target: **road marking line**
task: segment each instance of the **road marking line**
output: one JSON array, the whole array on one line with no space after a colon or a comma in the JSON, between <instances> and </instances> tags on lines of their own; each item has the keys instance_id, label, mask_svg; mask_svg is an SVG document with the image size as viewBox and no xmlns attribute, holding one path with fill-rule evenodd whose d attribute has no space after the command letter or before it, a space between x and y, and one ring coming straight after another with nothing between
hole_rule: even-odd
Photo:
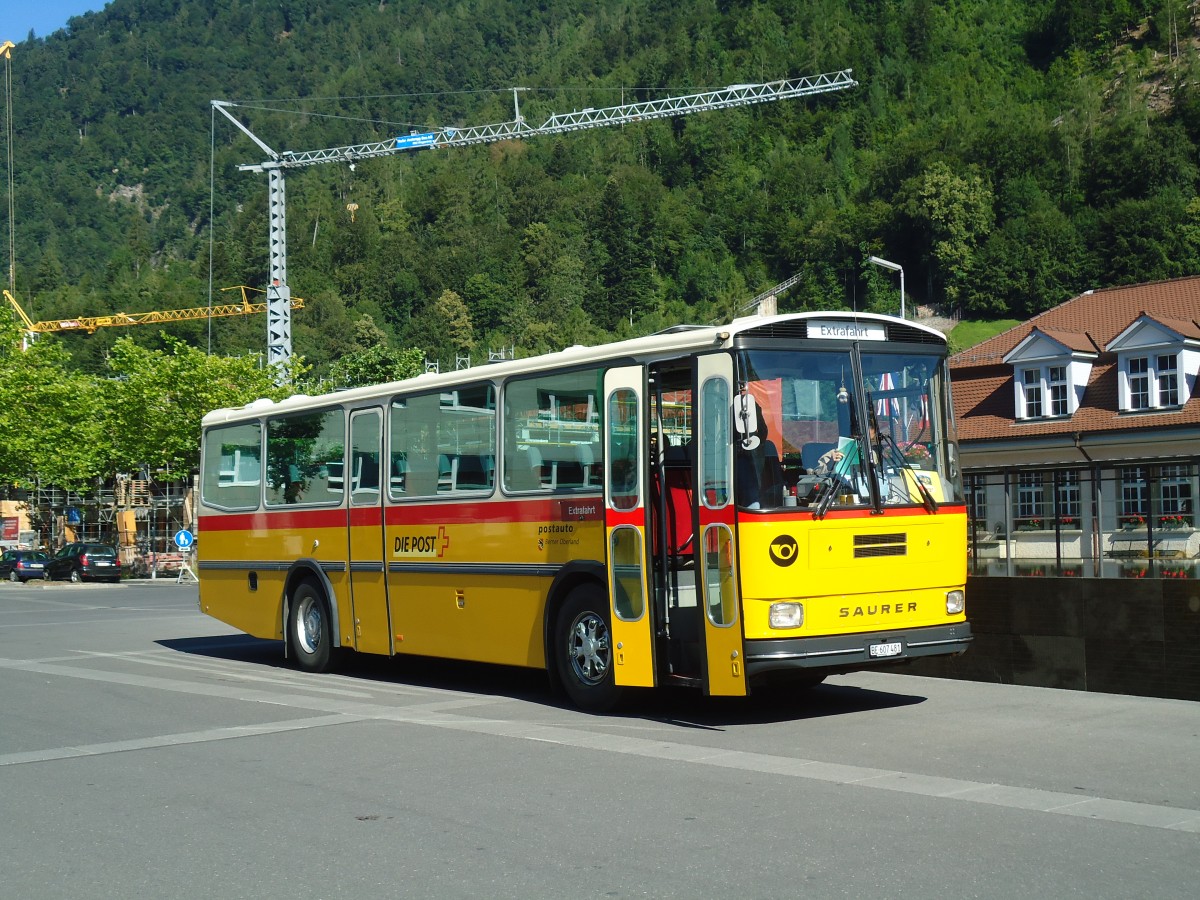
<instances>
[{"instance_id":1,"label":"road marking line","mask_svg":"<svg viewBox=\"0 0 1200 900\"><path fill-rule=\"evenodd\" d=\"M564 726L459 716L445 710L457 706L450 700L396 707L220 684L207 684L26 661L0 659L0 667L61 676L236 700L323 711L329 715L260 726L244 726L94 745L89 748L65 748L0 756L0 765L33 762L215 740L369 720L386 721L554 744L581 749L793 777L952 800L1200 834L1200 810L939 777L614 734L588 732ZM488 703L491 698L476 695L463 698L475 703Z\"/></svg>"},{"instance_id":2,"label":"road marking line","mask_svg":"<svg viewBox=\"0 0 1200 900\"><path fill-rule=\"evenodd\" d=\"M231 726L192 732L154 736L120 741L102 742L94 744L6 754L0 755L0 767L21 764L52 761L123 752L209 742L301 730L332 725L338 725L361 721L359 717L336 714L260 725Z\"/></svg>"}]
</instances>

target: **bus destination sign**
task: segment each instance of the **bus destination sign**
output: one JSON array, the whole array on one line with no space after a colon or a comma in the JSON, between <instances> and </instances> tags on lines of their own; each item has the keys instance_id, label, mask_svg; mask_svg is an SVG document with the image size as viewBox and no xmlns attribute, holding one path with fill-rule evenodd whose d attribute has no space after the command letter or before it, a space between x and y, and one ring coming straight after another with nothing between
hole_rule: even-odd
<instances>
[{"instance_id":1,"label":"bus destination sign","mask_svg":"<svg viewBox=\"0 0 1200 900\"><path fill-rule=\"evenodd\" d=\"M807 335L809 339L887 341L886 326L873 322L859 322L843 320L830 320L812 319L807 321Z\"/></svg>"}]
</instances>

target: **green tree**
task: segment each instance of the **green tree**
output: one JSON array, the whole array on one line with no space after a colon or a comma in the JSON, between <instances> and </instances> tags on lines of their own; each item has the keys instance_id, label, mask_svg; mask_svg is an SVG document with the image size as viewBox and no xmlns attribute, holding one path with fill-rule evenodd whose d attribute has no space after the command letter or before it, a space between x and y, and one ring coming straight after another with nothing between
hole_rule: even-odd
<instances>
[{"instance_id":1,"label":"green tree","mask_svg":"<svg viewBox=\"0 0 1200 900\"><path fill-rule=\"evenodd\" d=\"M213 409L243 405L257 398L284 399L292 389L276 382L273 370L260 368L257 356L229 357L211 356L176 339L164 335L165 350L153 350L140 346L127 336L118 340L111 350L108 363L113 380L104 382L105 421L113 440L111 467L104 475L146 467L167 470L182 476L199 464L199 439L201 418ZM288 374L292 383L302 375L303 365L295 360Z\"/></svg>"},{"instance_id":2,"label":"green tree","mask_svg":"<svg viewBox=\"0 0 1200 900\"><path fill-rule=\"evenodd\" d=\"M380 384L415 377L424 371L424 351L418 348L396 349L381 344L349 352L331 366L331 378L336 385L342 387L353 387Z\"/></svg>"},{"instance_id":3,"label":"green tree","mask_svg":"<svg viewBox=\"0 0 1200 900\"><path fill-rule=\"evenodd\" d=\"M65 488L82 489L92 486L111 470L117 436L112 427L107 404L107 381L69 370L67 352L54 339L42 337L22 353L19 340L13 341L15 329L6 329L0 351L0 435L0 475L6 483L30 486L36 481Z\"/></svg>"},{"instance_id":4,"label":"green tree","mask_svg":"<svg viewBox=\"0 0 1200 900\"><path fill-rule=\"evenodd\" d=\"M968 282L974 255L979 244L990 233L994 218L992 189L980 174L958 175L947 163L939 161L932 164L919 176L906 185L905 210L908 216L924 233L931 259L941 280L947 301L957 302Z\"/></svg>"}]
</instances>

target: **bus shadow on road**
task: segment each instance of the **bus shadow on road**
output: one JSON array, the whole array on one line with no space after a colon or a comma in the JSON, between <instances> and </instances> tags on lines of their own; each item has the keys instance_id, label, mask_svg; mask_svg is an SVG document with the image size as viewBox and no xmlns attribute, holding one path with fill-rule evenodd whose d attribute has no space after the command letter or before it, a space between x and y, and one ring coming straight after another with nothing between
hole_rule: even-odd
<instances>
[{"instance_id":1,"label":"bus shadow on road","mask_svg":"<svg viewBox=\"0 0 1200 900\"><path fill-rule=\"evenodd\" d=\"M411 656L387 657L349 652L345 655L333 674L348 678L445 692L504 697L530 702L552 704L554 700L545 671L480 663ZM261 639L245 635L228 635L160 640L158 646L181 653L240 662L291 672L299 678L322 676L308 676L285 658L282 641Z\"/></svg>"},{"instance_id":2,"label":"bus shadow on road","mask_svg":"<svg viewBox=\"0 0 1200 900\"><path fill-rule=\"evenodd\" d=\"M694 690L678 688L634 693L618 714L691 729L718 730L732 726L762 724L839 716L905 707L925 702L926 697L897 691L882 691L831 681L819 686L789 693L777 688L750 694L746 697L707 697Z\"/></svg>"},{"instance_id":3,"label":"bus shadow on road","mask_svg":"<svg viewBox=\"0 0 1200 900\"><path fill-rule=\"evenodd\" d=\"M642 719L689 729L718 730L726 727L821 718L905 707L925 702L926 697L899 691L882 691L838 682L834 675L829 682L806 690L792 691L773 688L737 698L703 696L699 691L680 687L630 690L618 708L604 715L610 718ZM369 682L412 687L451 694L493 696L576 712L550 685L547 674L541 670L413 656L385 657L350 653L337 670L337 675ZM284 658L282 642L233 634L157 641L160 646L181 653L239 662L293 672L301 678L305 675ZM907 682L896 679L897 689Z\"/></svg>"}]
</instances>

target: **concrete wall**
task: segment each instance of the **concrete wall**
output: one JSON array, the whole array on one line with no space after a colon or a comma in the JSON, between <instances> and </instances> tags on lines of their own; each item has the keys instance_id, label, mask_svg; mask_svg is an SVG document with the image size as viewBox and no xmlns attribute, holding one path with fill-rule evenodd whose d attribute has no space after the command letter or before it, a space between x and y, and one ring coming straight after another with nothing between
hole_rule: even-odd
<instances>
[{"instance_id":1,"label":"concrete wall","mask_svg":"<svg viewBox=\"0 0 1200 900\"><path fill-rule=\"evenodd\" d=\"M1200 701L1200 579L1163 579L1049 578L973 576L967 582L967 610L975 638L971 649L960 658L920 660L904 669L907 673L974 680Z\"/></svg>"}]
</instances>

